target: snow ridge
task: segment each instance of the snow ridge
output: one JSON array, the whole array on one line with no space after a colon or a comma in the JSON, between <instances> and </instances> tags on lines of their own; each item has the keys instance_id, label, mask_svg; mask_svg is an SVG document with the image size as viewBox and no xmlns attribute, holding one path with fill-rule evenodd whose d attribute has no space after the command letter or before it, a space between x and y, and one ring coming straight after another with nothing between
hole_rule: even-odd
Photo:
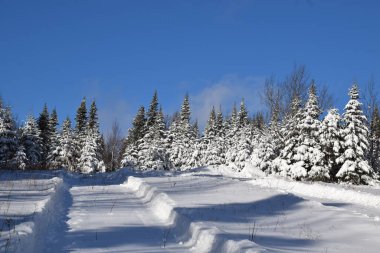
<instances>
[{"instance_id":1,"label":"snow ridge","mask_svg":"<svg viewBox=\"0 0 380 253\"><path fill-rule=\"evenodd\" d=\"M55 213L52 211L59 201L61 193L63 189L63 182L62 178L56 177L49 180L49 185L50 183L53 185L48 191L50 196L44 201L37 203L35 213L32 219L22 223L16 226L17 236L13 237L13 241L10 245L14 245L14 252L28 252L32 249L32 252L40 252L35 248L39 245L39 241L43 241L45 233L49 227L49 222L54 220Z\"/></svg>"},{"instance_id":2,"label":"snow ridge","mask_svg":"<svg viewBox=\"0 0 380 253\"><path fill-rule=\"evenodd\" d=\"M345 203L349 203L367 206L369 207L380 208L380 196L368 193L360 192L356 190L351 190L332 186L323 184L319 184L315 182L311 183L290 181L274 177L269 177L267 178L258 178L250 181L251 184L258 186L282 190L292 193L305 196L327 199L345 202Z\"/></svg>"},{"instance_id":3,"label":"snow ridge","mask_svg":"<svg viewBox=\"0 0 380 253\"><path fill-rule=\"evenodd\" d=\"M182 244L190 246L192 251L199 252L264 252L264 249L256 249L259 247L255 243L248 240L236 241L226 239L221 230L215 227L206 226L201 222L193 222L186 216L180 213L176 209L176 203L166 194L157 190L157 188L151 186L142 179L130 175L124 185L136 193L136 195L141 198L143 202L147 203L155 215L161 219L167 222L169 231L175 234L176 239Z\"/></svg>"}]
</instances>

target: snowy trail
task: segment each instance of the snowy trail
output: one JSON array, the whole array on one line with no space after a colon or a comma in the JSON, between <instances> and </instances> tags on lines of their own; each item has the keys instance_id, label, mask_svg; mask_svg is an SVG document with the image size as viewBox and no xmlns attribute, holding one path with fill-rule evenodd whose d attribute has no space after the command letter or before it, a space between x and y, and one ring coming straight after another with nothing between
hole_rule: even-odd
<instances>
[{"instance_id":1,"label":"snowy trail","mask_svg":"<svg viewBox=\"0 0 380 253\"><path fill-rule=\"evenodd\" d=\"M143 178L148 184L167 194L176 204L175 211L187 217L194 222L201 222L204 226L215 227L224 234L223 236L227 239L238 241L249 239L255 243L251 247L259 251L278 252L357 252L361 251L370 252L378 252L380 233L380 222L365 214L355 212L331 205L324 204L275 189L252 185L249 181L245 182L241 179L235 178L228 178L200 171L193 173L185 173L168 177L147 176Z\"/></svg>"},{"instance_id":2,"label":"snowy trail","mask_svg":"<svg viewBox=\"0 0 380 253\"><path fill-rule=\"evenodd\" d=\"M183 251L178 245L167 245L163 246L163 238L167 238L165 226L142 202L138 197L125 187L118 185L89 185L87 186L73 186L70 190L73 200L68 216L68 230L64 237L60 247L62 251L79 252L166 252L170 251L177 252Z\"/></svg>"}]
</instances>

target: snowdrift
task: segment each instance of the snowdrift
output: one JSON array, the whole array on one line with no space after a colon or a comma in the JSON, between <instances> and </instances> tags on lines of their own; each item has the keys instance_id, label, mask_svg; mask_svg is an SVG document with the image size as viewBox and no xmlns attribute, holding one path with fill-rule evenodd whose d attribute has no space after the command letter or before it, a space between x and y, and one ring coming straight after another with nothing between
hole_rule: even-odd
<instances>
[{"instance_id":1,"label":"snowdrift","mask_svg":"<svg viewBox=\"0 0 380 253\"><path fill-rule=\"evenodd\" d=\"M143 179L131 176L130 175L124 185L133 191L143 202L147 203L155 215L167 223L169 233L169 231L174 234L179 244L184 244L190 246L193 251L198 252L265 252L261 249L255 249L257 245L255 243L248 240L236 241L230 240L223 236L224 232L215 227L210 227L206 226L201 222L192 222L187 216L182 214L176 210L176 203L166 194L157 190L157 188L153 187L146 183Z\"/></svg>"}]
</instances>

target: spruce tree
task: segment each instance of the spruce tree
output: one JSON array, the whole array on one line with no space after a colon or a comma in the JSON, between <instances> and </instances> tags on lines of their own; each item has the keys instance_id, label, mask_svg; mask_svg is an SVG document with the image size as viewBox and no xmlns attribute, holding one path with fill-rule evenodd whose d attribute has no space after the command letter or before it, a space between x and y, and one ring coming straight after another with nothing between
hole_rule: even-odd
<instances>
[{"instance_id":1,"label":"spruce tree","mask_svg":"<svg viewBox=\"0 0 380 253\"><path fill-rule=\"evenodd\" d=\"M157 91L155 91L150 104L149 109L147 113L147 120L146 124L147 128L149 128L156 123L156 119L158 112L158 98Z\"/></svg>"},{"instance_id":2,"label":"spruce tree","mask_svg":"<svg viewBox=\"0 0 380 253\"><path fill-rule=\"evenodd\" d=\"M57 128L58 124L58 116L55 108L52 112L50 115L49 125L50 133L50 146L48 156L48 165L49 169L56 169L61 167L61 165L60 164L55 162L55 156L54 152L60 144L59 141L59 136Z\"/></svg>"},{"instance_id":3,"label":"spruce tree","mask_svg":"<svg viewBox=\"0 0 380 253\"><path fill-rule=\"evenodd\" d=\"M330 109L322 122L321 131L321 143L323 152L325 155L325 159L327 164L330 168L330 178L335 181L335 176L340 169L341 165L336 159L342 155L342 141L341 128L340 124L341 122L341 118L339 114L337 109Z\"/></svg>"},{"instance_id":4,"label":"spruce tree","mask_svg":"<svg viewBox=\"0 0 380 253\"><path fill-rule=\"evenodd\" d=\"M88 126L90 129L94 129L98 127L98 123L97 108L95 101L94 100L91 104L89 113L88 122Z\"/></svg>"},{"instance_id":5,"label":"spruce tree","mask_svg":"<svg viewBox=\"0 0 380 253\"><path fill-rule=\"evenodd\" d=\"M0 98L0 168L8 168L9 165L13 157L17 151L17 139L15 123L13 119L10 106L5 108Z\"/></svg>"},{"instance_id":6,"label":"spruce tree","mask_svg":"<svg viewBox=\"0 0 380 253\"><path fill-rule=\"evenodd\" d=\"M75 171L77 163L76 155L80 151L75 149L79 146L75 144L75 138L73 138L75 134L72 128L71 127L71 122L70 118L67 117L63 123L62 130L60 134L59 142L60 144L53 153L57 153L55 160L59 165L67 169L67 170L72 172Z\"/></svg>"},{"instance_id":7,"label":"spruce tree","mask_svg":"<svg viewBox=\"0 0 380 253\"><path fill-rule=\"evenodd\" d=\"M371 167L378 173L380 172L380 119L380 115L379 108L376 104L375 106L372 114L370 126L369 132L370 130L369 137L370 146L369 149L369 159Z\"/></svg>"},{"instance_id":8,"label":"spruce tree","mask_svg":"<svg viewBox=\"0 0 380 253\"><path fill-rule=\"evenodd\" d=\"M80 106L78 107L75 119L76 121L76 129L78 133L78 134L83 135L86 130L87 126L87 113L86 102L86 98L84 97L81 102Z\"/></svg>"},{"instance_id":9,"label":"spruce tree","mask_svg":"<svg viewBox=\"0 0 380 253\"><path fill-rule=\"evenodd\" d=\"M290 161L291 167L289 174L291 178L300 179L306 178L310 180L316 180L327 181L330 177L330 167L325 162L325 156L323 152L319 141L320 137L321 122L318 120L321 113L314 83L312 83L309 90L309 96L305 106L300 124L297 127L300 134L298 143L297 143Z\"/></svg>"},{"instance_id":10,"label":"spruce tree","mask_svg":"<svg viewBox=\"0 0 380 253\"><path fill-rule=\"evenodd\" d=\"M271 165L270 172L275 174L279 174L283 176L289 176L290 171L291 167L292 161L296 147L299 142L300 134L299 127L298 127L303 117L303 111L301 107L301 101L298 96L293 97L288 115L285 116L285 121L280 131L280 135L282 136L283 140L283 148L280 153L278 157L273 161Z\"/></svg>"},{"instance_id":11,"label":"spruce tree","mask_svg":"<svg viewBox=\"0 0 380 253\"><path fill-rule=\"evenodd\" d=\"M49 152L51 147L51 130L49 122L50 122L50 117L46 103L45 104L42 111L39 116L38 121L38 126L40 131L40 135L42 143L42 149L41 166L46 169L47 168L47 164Z\"/></svg>"},{"instance_id":12,"label":"spruce tree","mask_svg":"<svg viewBox=\"0 0 380 253\"><path fill-rule=\"evenodd\" d=\"M199 153L195 149L197 134L195 129L190 123L190 118L191 112L190 108L188 95L186 95L182 104L180 114L179 112L179 117L175 117L169 128L168 137L169 148L168 152L169 156L170 164L173 168L183 170L198 166L200 161Z\"/></svg>"},{"instance_id":13,"label":"spruce tree","mask_svg":"<svg viewBox=\"0 0 380 253\"><path fill-rule=\"evenodd\" d=\"M143 139L143 142L140 143L140 148L138 160L138 165L140 169L145 170L167 170L170 168L169 161L169 157L167 153L168 144L167 141L167 133L163 113L161 108L156 116L156 122L152 125L151 125Z\"/></svg>"},{"instance_id":14,"label":"spruce tree","mask_svg":"<svg viewBox=\"0 0 380 253\"><path fill-rule=\"evenodd\" d=\"M230 120L231 124L229 128L229 132L227 136L230 138L230 142L228 145L228 149L226 153L226 160L229 165L238 170L243 169L247 163L251 155L252 151L252 135L251 126L249 123L248 114L247 110L245 106L244 100L242 100L240 105L240 109L236 116L236 109L233 110L233 114Z\"/></svg>"},{"instance_id":15,"label":"spruce tree","mask_svg":"<svg viewBox=\"0 0 380 253\"><path fill-rule=\"evenodd\" d=\"M369 147L367 121L364 115L361 106L363 105L359 101L359 90L357 85L355 82L349 92L350 99L345 107L345 111L343 115L343 125L342 136L344 141L343 146L344 151L342 156L338 158L338 161L342 163L342 166L336 175L339 181L349 182L355 184L368 183L373 174L373 170L370 166L367 160L367 156Z\"/></svg>"},{"instance_id":16,"label":"spruce tree","mask_svg":"<svg viewBox=\"0 0 380 253\"><path fill-rule=\"evenodd\" d=\"M96 103L93 101L89 112L87 126L85 132L85 143L81 149L81 155L79 159L79 170L85 173L92 172L92 171L96 172L105 172L105 167L103 159L102 153L104 146L104 141L100 133L99 126ZM89 162L90 160L93 167L91 172L89 168ZM80 166L87 166L87 168L83 168Z\"/></svg>"},{"instance_id":17,"label":"spruce tree","mask_svg":"<svg viewBox=\"0 0 380 253\"><path fill-rule=\"evenodd\" d=\"M27 120L21 130L21 137L20 144L24 147L27 160L27 167L32 168L37 168L41 166L41 163L44 167L43 162L44 162L43 157L44 148L43 143L41 132L38 126L36 121L33 116L28 116Z\"/></svg>"},{"instance_id":18,"label":"spruce tree","mask_svg":"<svg viewBox=\"0 0 380 253\"><path fill-rule=\"evenodd\" d=\"M123 151L121 163L121 167L125 167L129 166L133 167L137 166L138 158L138 144L145 134L146 130L146 123L145 110L144 106L141 106L138 111L133 121L132 126L128 131L127 137L124 141L123 147Z\"/></svg>"}]
</instances>

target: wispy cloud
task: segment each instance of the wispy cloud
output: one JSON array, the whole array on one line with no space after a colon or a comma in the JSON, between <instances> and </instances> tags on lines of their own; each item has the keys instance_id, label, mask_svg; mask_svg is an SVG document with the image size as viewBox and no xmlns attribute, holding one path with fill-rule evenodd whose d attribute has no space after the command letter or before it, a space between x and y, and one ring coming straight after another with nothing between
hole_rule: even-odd
<instances>
[{"instance_id":1,"label":"wispy cloud","mask_svg":"<svg viewBox=\"0 0 380 253\"><path fill-rule=\"evenodd\" d=\"M254 112L262 110L263 108L260 102L259 93L262 89L264 81L264 78L251 76L243 77L233 75L229 75L214 83L212 83L206 86L199 92L195 94L190 94L193 118L199 120L199 125L203 128L208 118L210 111L213 106L218 110L220 105L224 114L229 114L235 102L239 106L241 99L244 99L249 111Z\"/></svg>"}]
</instances>

